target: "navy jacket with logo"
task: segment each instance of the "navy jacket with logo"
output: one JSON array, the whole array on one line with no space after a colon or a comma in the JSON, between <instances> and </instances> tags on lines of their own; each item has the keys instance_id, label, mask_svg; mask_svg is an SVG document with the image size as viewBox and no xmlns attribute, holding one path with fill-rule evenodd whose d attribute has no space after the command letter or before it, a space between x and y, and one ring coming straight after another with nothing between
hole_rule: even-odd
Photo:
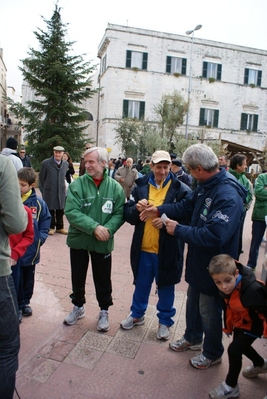
<instances>
[{"instance_id":1,"label":"navy jacket with logo","mask_svg":"<svg viewBox=\"0 0 267 399\"><path fill-rule=\"evenodd\" d=\"M227 171L222 170L204 182L198 184L195 190L187 196L183 201L170 205L163 205L158 208L160 214L165 213L171 219L175 220L191 218L190 226L180 225L176 226L175 235L188 244L188 251L186 265L186 272L185 276L186 280L193 288L206 295L218 295L218 290L208 272L208 265L213 256L220 254L228 254L237 260L238 250L239 230L240 222L244 209L243 205L248 191Z\"/></svg>"}]
</instances>

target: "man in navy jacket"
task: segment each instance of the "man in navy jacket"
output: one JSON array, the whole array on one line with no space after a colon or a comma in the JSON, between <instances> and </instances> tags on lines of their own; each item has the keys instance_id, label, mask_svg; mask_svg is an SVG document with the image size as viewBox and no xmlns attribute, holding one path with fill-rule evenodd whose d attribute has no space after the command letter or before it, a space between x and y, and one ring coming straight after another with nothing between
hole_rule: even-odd
<instances>
[{"instance_id":1,"label":"man in navy jacket","mask_svg":"<svg viewBox=\"0 0 267 399\"><path fill-rule=\"evenodd\" d=\"M226 171L218 169L218 160L211 148L203 144L196 144L189 147L183 155L183 161L191 174L198 182L197 188L183 200L174 204L164 205L157 207L149 206L139 215L142 221L152 216L166 214L171 220L166 221L167 232L179 238L188 244L188 248L185 277L188 285L186 312L186 328L184 336L178 340L170 344L171 349L180 352L188 349L195 350L201 350L204 333L203 352L190 360L191 365L199 369L205 369L212 365L220 363L223 351L222 338L222 308L217 288L208 272L208 265L213 256L220 254L228 254L236 259L238 255L238 246L240 223L247 191L235 178ZM191 222L189 226L179 224L176 220L191 217Z\"/></svg>"}]
</instances>

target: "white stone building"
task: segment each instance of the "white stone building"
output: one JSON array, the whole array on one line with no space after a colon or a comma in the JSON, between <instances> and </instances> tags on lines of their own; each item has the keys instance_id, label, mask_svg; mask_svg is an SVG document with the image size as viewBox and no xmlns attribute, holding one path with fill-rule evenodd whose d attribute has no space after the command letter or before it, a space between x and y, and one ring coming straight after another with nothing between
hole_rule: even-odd
<instances>
[{"instance_id":1,"label":"white stone building","mask_svg":"<svg viewBox=\"0 0 267 399\"><path fill-rule=\"evenodd\" d=\"M95 87L101 87L100 93L92 98L86 106L93 117L88 133L97 144L108 148L111 158L120 155L120 150L114 143L115 132L114 131L115 123L126 115L139 118L143 116L145 120L151 122L156 120L154 109L164 95L172 94L175 90L187 100L190 69L191 49L192 51L190 107L188 117L188 137L200 136L203 129L210 138L219 138L230 146L232 142L259 152L265 147L267 128L267 51L202 39L195 37L193 43L191 37L123 26L108 24L107 28L98 48L98 56L100 60L100 70L98 80ZM185 124L178 130L184 135Z\"/></svg>"}]
</instances>

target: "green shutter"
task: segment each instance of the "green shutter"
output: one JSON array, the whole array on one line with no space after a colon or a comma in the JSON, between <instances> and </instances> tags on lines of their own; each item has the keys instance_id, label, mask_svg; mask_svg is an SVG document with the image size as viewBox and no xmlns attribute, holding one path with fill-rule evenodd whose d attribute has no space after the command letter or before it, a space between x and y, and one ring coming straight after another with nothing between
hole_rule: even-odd
<instances>
[{"instance_id":1,"label":"green shutter","mask_svg":"<svg viewBox=\"0 0 267 399\"><path fill-rule=\"evenodd\" d=\"M214 110L214 118L213 127L218 128L219 113L219 110Z\"/></svg>"},{"instance_id":2,"label":"green shutter","mask_svg":"<svg viewBox=\"0 0 267 399\"><path fill-rule=\"evenodd\" d=\"M247 130L247 123L248 115L244 113L242 113L241 116L241 123L240 130Z\"/></svg>"},{"instance_id":3,"label":"green shutter","mask_svg":"<svg viewBox=\"0 0 267 399\"><path fill-rule=\"evenodd\" d=\"M257 132L258 128L258 115L254 115L253 118L253 124L252 131Z\"/></svg>"},{"instance_id":4,"label":"green shutter","mask_svg":"<svg viewBox=\"0 0 267 399\"><path fill-rule=\"evenodd\" d=\"M247 68L245 68L244 80L244 84L248 84L249 78L249 69Z\"/></svg>"},{"instance_id":5,"label":"green shutter","mask_svg":"<svg viewBox=\"0 0 267 399\"><path fill-rule=\"evenodd\" d=\"M123 100L123 118L128 118L128 114L129 100Z\"/></svg>"},{"instance_id":6,"label":"green shutter","mask_svg":"<svg viewBox=\"0 0 267 399\"><path fill-rule=\"evenodd\" d=\"M257 86L259 86L260 88L261 85L262 71L258 71L257 82Z\"/></svg>"},{"instance_id":7,"label":"green shutter","mask_svg":"<svg viewBox=\"0 0 267 399\"><path fill-rule=\"evenodd\" d=\"M143 53L143 57L142 70L147 70L148 55L148 53Z\"/></svg>"},{"instance_id":8,"label":"green shutter","mask_svg":"<svg viewBox=\"0 0 267 399\"><path fill-rule=\"evenodd\" d=\"M203 69L202 74L203 78L207 78L207 74L208 64L207 62L203 62Z\"/></svg>"},{"instance_id":9,"label":"green shutter","mask_svg":"<svg viewBox=\"0 0 267 399\"><path fill-rule=\"evenodd\" d=\"M183 57L182 62L182 73L180 74L185 75L186 75L186 69L187 63L187 59L184 59Z\"/></svg>"},{"instance_id":10,"label":"green shutter","mask_svg":"<svg viewBox=\"0 0 267 399\"><path fill-rule=\"evenodd\" d=\"M205 109L203 108L200 109L200 114L199 125L201 126L205 126L205 118L204 120L205 116Z\"/></svg>"},{"instance_id":11,"label":"green shutter","mask_svg":"<svg viewBox=\"0 0 267 399\"><path fill-rule=\"evenodd\" d=\"M139 117L140 121L142 119L144 119L145 111L145 103L144 101L140 101L140 110Z\"/></svg>"},{"instance_id":12,"label":"green shutter","mask_svg":"<svg viewBox=\"0 0 267 399\"><path fill-rule=\"evenodd\" d=\"M166 63L166 73L171 73L171 56L167 56Z\"/></svg>"},{"instance_id":13,"label":"green shutter","mask_svg":"<svg viewBox=\"0 0 267 399\"><path fill-rule=\"evenodd\" d=\"M131 53L133 53L129 50L127 50L126 53L126 68L131 68Z\"/></svg>"},{"instance_id":14,"label":"green shutter","mask_svg":"<svg viewBox=\"0 0 267 399\"><path fill-rule=\"evenodd\" d=\"M217 64L217 80L221 80L222 68L222 64Z\"/></svg>"}]
</instances>

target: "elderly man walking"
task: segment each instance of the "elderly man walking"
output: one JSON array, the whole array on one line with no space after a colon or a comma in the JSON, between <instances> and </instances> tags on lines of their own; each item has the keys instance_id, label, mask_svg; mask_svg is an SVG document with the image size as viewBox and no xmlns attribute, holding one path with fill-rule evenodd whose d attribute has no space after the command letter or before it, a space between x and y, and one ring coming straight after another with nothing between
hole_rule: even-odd
<instances>
[{"instance_id":1,"label":"elderly man walking","mask_svg":"<svg viewBox=\"0 0 267 399\"><path fill-rule=\"evenodd\" d=\"M222 308L218 290L208 271L210 260L216 255L224 253L236 258L238 253L239 227L243 211L243 205L247 193L244 187L230 174L223 169L218 169L218 159L210 147L202 144L196 144L189 147L183 155L183 161L193 177L199 182L196 189L183 200L174 204L167 204L157 207L150 205L140 213L140 219L144 221L151 217L159 216L165 213L170 219L166 219L166 228L168 233L175 236L188 244L185 278L188 284L186 312L186 329L183 337L170 344L171 349L178 352L189 350L201 350L203 340L203 352L189 360L191 365L198 369L204 369L220 363L224 348L222 344ZM192 223L188 226L178 223L179 218L190 218Z\"/></svg>"},{"instance_id":2,"label":"elderly man walking","mask_svg":"<svg viewBox=\"0 0 267 399\"><path fill-rule=\"evenodd\" d=\"M114 175L115 180L116 180L120 183L124 190L126 200L130 198L130 194L132 190L135 185L135 181L138 177L138 172L136 168L133 168L133 159L131 158L127 158L125 163L126 164L122 166L118 168L118 169Z\"/></svg>"},{"instance_id":3,"label":"elderly man walking","mask_svg":"<svg viewBox=\"0 0 267 399\"><path fill-rule=\"evenodd\" d=\"M68 162L62 159L65 149L61 146L55 146L53 149L53 156L43 161L41 165L39 176L40 188L43 198L49 209L51 216L51 221L49 235L53 235L55 232L55 228L57 233L64 234L69 233L64 228L64 223L63 218L66 194L65 177L69 166Z\"/></svg>"}]
</instances>

